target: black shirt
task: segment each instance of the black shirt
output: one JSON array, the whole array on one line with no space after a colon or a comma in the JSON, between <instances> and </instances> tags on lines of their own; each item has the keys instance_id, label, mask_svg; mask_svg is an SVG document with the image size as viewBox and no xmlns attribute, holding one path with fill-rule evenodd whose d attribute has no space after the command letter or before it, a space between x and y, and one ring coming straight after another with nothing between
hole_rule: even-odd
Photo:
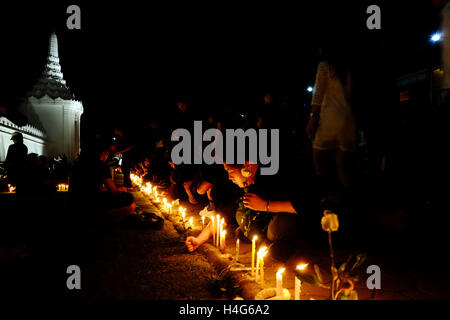
<instances>
[{"instance_id":1,"label":"black shirt","mask_svg":"<svg viewBox=\"0 0 450 320\"><path fill-rule=\"evenodd\" d=\"M101 189L104 180L108 178L112 178L111 175L110 169L106 163L102 161L97 158L84 158L80 157L80 159L76 161L73 168L73 172L70 185L70 190L75 194L94 194L101 191Z\"/></svg>"},{"instance_id":2,"label":"black shirt","mask_svg":"<svg viewBox=\"0 0 450 320\"><path fill-rule=\"evenodd\" d=\"M7 154L5 161L7 168L13 168L22 166L25 164L25 160L28 153L28 151L27 146L22 143L16 143L9 146Z\"/></svg>"}]
</instances>

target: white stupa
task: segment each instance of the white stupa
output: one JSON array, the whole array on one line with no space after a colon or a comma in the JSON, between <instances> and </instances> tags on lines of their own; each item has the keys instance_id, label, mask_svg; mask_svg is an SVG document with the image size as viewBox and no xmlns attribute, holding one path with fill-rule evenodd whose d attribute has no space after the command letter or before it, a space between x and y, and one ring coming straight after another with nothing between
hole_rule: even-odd
<instances>
[{"instance_id":1,"label":"white stupa","mask_svg":"<svg viewBox=\"0 0 450 320\"><path fill-rule=\"evenodd\" d=\"M21 110L27 117L30 124L44 131L47 137L46 145L44 154L48 156L61 154L65 154L69 160L75 159L80 151L80 118L83 111L82 102L77 100L70 91L63 76L59 62L58 45L58 41L55 33L53 32L50 37L48 56L44 71L41 77L31 90L27 94L27 103L22 106Z\"/></svg>"}]
</instances>

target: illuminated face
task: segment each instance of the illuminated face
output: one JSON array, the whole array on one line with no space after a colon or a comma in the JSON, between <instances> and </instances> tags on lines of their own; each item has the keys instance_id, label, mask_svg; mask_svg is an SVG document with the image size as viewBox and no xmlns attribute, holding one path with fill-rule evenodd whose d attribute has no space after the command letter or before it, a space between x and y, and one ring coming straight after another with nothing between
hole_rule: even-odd
<instances>
[{"instance_id":1,"label":"illuminated face","mask_svg":"<svg viewBox=\"0 0 450 320\"><path fill-rule=\"evenodd\" d=\"M272 102L272 98L271 94L267 93L266 95L265 93L264 100L265 104L271 104Z\"/></svg>"},{"instance_id":2,"label":"illuminated face","mask_svg":"<svg viewBox=\"0 0 450 320\"><path fill-rule=\"evenodd\" d=\"M246 178L242 176L240 168L231 167L226 164L224 164L224 167L227 172L228 172L229 180L230 180L241 188L244 188L245 186Z\"/></svg>"},{"instance_id":3,"label":"illuminated face","mask_svg":"<svg viewBox=\"0 0 450 320\"><path fill-rule=\"evenodd\" d=\"M264 127L264 119L262 117L258 117L256 124L257 128L261 129L262 128Z\"/></svg>"},{"instance_id":4,"label":"illuminated face","mask_svg":"<svg viewBox=\"0 0 450 320\"><path fill-rule=\"evenodd\" d=\"M182 102L178 102L177 104L178 108L181 112L186 112L187 107L186 103Z\"/></svg>"}]
</instances>

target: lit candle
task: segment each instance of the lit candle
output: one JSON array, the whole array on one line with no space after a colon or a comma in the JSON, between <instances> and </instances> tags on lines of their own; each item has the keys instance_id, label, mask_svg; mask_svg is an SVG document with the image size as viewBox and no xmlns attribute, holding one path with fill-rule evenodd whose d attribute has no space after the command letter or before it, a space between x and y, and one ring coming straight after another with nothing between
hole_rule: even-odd
<instances>
[{"instance_id":1,"label":"lit candle","mask_svg":"<svg viewBox=\"0 0 450 320\"><path fill-rule=\"evenodd\" d=\"M257 236L254 236L252 242L252 252L251 269L251 273L253 277L255 274L255 261L256 257L255 256L256 248L256 244Z\"/></svg>"},{"instance_id":2,"label":"lit candle","mask_svg":"<svg viewBox=\"0 0 450 320\"><path fill-rule=\"evenodd\" d=\"M192 230L193 228L193 218L192 216L189 220L189 225Z\"/></svg>"},{"instance_id":3,"label":"lit candle","mask_svg":"<svg viewBox=\"0 0 450 320\"><path fill-rule=\"evenodd\" d=\"M225 244L226 238L226 230L223 230L222 234L221 232L221 249L222 253L225 253L226 247L226 242Z\"/></svg>"},{"instance_id":4,"label":"lit candle","mask_svg":"<svg viewBox=\"0 0 450 320\"><path fill-rule=\"evenodd\" d=\"M294 300L300 300L301 288L301 281L296 276L295 278L295 287L294 296ZM296 267L296 269L301 271L305 269L308 265L309 264L301 264Z\"/></svg>"},{"instance_id":5,"label":"lit candle","mask_svg":"<svg viewBox=\"0 0 450 320\"><path fill-rule=\"evenodd\" d=\"M256 264L256 268L255 281L258 282L259 282L259 271L260 267L259 269L260 262L259 255L258 255Z\"/></svg>"},{"instance_id":6,"label":"lit candle","mask_svg":"<svg viewBox=\"0 0 450 320\"><path fill-rule=\"evenodd\" d=\"M283 292L282 279L282 275L285 270L285 268L282 268L278 270L276 274L276 294L277 296L281 296Z\"/></svg>"},{"instance_id":7,"label":"lit candle","mask_svg":"<svg viewBox=\"0 0 450 320\"><path fill-rule=\"evenodd\" d=\"M257 254L258 258L257 264L259 264L259 268L260 280L262 286L264 286L264 257L267 253L267 247L262 247L264 248L259 249Z\"/></svg>"},{"instance_id":8,"label":"lit candle","mask_svg":"<svg viewBox=\"0 0 450 320\"><path fill-rule=\"evenodd\" d=\"M222 249L222 246L223 236L222 236L224 231L223 226L224 222L224 218L222 218L220 223L220 229L219 227L220 234L219 232L220 236L218 247L220 249Z\"/></svg>"},{"instance_id":9,"label":"lit candle","mask_svg":"<svg viewBox=\"0 0 450 320\"><path fill-rule=\"evenodd\" d=\"M220 236L220 216L218 215L216 215L216 229L217 227L216 233L217 231L216 236L216 244L215 244L217 248L219 248Z\"/></svg>"},{"instance_id":10,"label":"lit candle","mask_svg":"<svg viewBox=\"0 0 450 320\"><path fill-rule=\"evenodd\" d=\"M205 217L203 215L202 217L202 231L204 228L204 221Z\"/></svg>"},{"instance_id":11,"label":"lit candle","mask_svg":"<svg viewBox=\"0 0 450 320\"><path fill-rule=\"evenodd\" d=\"M213 243L215 246L215 220L213 215L211 218L212 227L213 239Z\"/></svg>"},{"instance_id":12,"label":"lit candle","mask_svg":"<svg viewBox=\"0 0 450 320\"><path fill-rule=\"evenodd\" d=\"M239 249L240 241L238 238L236 241L236 255L235 259L237 263L239 260Z\"/></svg>"},{"instance_id":13,"label":"lit candle","mask_svg":"<svg viewBox=\"0 0 450 320\"><path fill-rule=\"evenodd\" d=\"M170 204L168 204L168 213L171 214L172 214L172 205Z\"/></svg>"}]
</instances>

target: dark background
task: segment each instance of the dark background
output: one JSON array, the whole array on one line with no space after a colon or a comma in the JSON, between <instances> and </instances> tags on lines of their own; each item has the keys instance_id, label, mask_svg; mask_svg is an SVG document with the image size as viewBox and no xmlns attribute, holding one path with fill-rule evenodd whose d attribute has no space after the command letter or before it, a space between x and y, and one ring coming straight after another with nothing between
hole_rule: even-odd
<instances>
[{"instance_id":1,"label":"dark background","mask_svg":"<svg viewBox=\"0 0 450 320\"><path fill-rule=\"evenodd\" d=\"M255 103L261 103L265 90L271 90L280 95L289 95L300 107L309 102L305 87L313 84L318 61L317 47L330 38L342 44L343 49L347 50L370 86L381 92L400 75L427 67L433 59L439 61L439 48L434 48L429 41L430 34L439 28L439 9L429 1L414 2L390 1L358 1L344 4L320 1L307 5L302 2L296 4L268 3L243 4L239 2L220 2L195 4L124 2L93 3L86 1L68 1L49 2L42 1L9 5L2 4L1 17L0 104L14 110L16 99L29 91L41 74L47 57L49 34L55 29L58 37L60 61L64 77L75 96L83 102L85 112L83 116L84 127L90 129L81 133L84 137L94 127L106 125L117 118L139 122L156 114L169 117L178 96L188 96L200 108L219 108L225 104L241 110ZM366 7L371 4L380 5L382 13L382 30L367 30L366 25ZM66 7L71 4L78 4L81 9L81 30L67 30L66 25ZM370 118L375 113L386 113L385 108L362 107L363 117Z\"/></svg>"}]
</instances>

